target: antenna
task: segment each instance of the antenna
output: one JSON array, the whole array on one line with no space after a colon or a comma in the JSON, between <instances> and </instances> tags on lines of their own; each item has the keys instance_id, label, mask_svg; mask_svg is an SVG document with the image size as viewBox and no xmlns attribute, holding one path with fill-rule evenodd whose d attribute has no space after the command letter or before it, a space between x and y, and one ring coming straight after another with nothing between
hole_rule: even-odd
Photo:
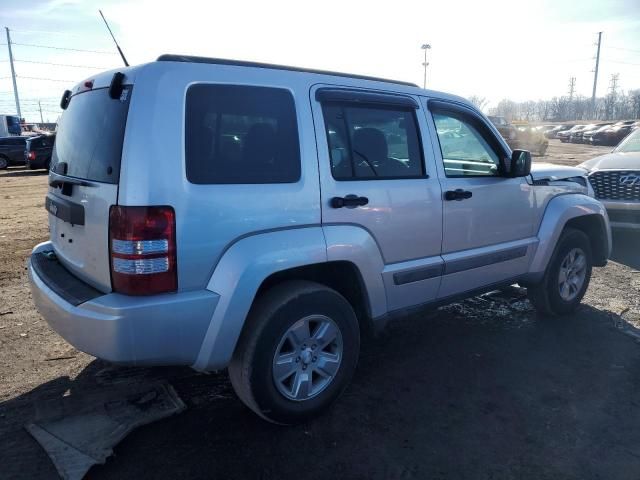
<instances>
[{"instance_id":1,"label":"antenna","mask_svg":"<svg viewBox=\"0 0 640 480\"><path fill-rule=\"evenodd\" d=\"M101 10L99 10L99 12L111 36L123 61L126 67L130 66L129 65L123 53L114 36Z\"/></svg>"}]
</instances>

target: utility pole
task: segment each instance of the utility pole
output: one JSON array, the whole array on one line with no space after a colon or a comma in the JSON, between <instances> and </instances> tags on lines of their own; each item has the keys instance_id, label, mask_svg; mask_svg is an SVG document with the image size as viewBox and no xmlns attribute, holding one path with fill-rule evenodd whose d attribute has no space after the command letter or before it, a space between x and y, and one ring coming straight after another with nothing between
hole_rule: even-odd
<instances>
[{"instance_id":1,"label":"utility pole","mask_svg":"<svg viewBox=\"0 0 640 480\"><path fill-rule=\"evenodd\" d=\"M9 56L10 65L12 76L14 92L16 107L17 114L20 119L22 119L18 92L13 58L11 44L10 32L8 27L5 27L7 39L7 43Z\"/></svg>"},{"instance_id":2,"label":"utility pole","mask_svg":"<svg viewBox=\"0 0 640 480\"><path fill-rule=\"evenodd\" d=\"M421 47L422 50L424 50L424 61L422 64L424 68L423 88L427 89L426 88L427 68L429 64L427 61L427 50L431 49L431 45L429 44L423 44Z\"/></svg>"},{"instance_id":3,"label":"utility pole","mask_svg":"<svg viewBox=\"0 0 640 480\"><path fill-rule=\"evenodd\" d=\"M592 111L595 117L596 90L597 88L598 73L601 45L602 36L602 32L598 32L598 38L597 49L596 60L594 72L594 79L592 95L591 103L592 105Z\"/></svg>"},{"instance_id":4,"label":"utility pole","mask_svg":"<svg viewBox=\"0 0 640 480\"><path fill-rule=\"evenodd\" d=\"M38 102L38 106L40 114L41 122L42 123L44 123L42 112L41 103L39 99Z\"/></svg>"},{"instance_id":5,"label":"utility pole","mask_svg":"<svg viewBox=\"0 0 640 480\"><path fill-rule=\"evenodd\" d=\"M573 99L575 91L575 86L576 78L574 77L570 77L569 88L569 93L568 91L569 97L569 98L570 103Z\"/></svg>"}]
</instances>

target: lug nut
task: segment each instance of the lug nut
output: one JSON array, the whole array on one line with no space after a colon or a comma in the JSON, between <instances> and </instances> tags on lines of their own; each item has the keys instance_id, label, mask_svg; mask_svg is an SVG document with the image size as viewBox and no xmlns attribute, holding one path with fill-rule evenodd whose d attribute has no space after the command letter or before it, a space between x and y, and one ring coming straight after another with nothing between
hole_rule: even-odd
<instances>
[{"instance_id":1,"label":"lug nut","mask_svg":"<svg viewBox=\"0 0 640 480\"><path fill-rule=\"evenodd\" d=\"M304 370L306 370L307 366L308 365L303 365L302 368Z\"/></svg>"},{"instance_id":2,"label":"lug nut","mask_svg":"<svg viewBox=\"0 0 640 480\"><path fill-rule=\"evenodd\" d=\"M313 344L311 348L314 349L316 349L317 345Z\"/></svg>"},{"instance_id":3,"label":"lug nut","mask_svg":"<svg viewBox=\"0 0 640 480\"><path fill-rule=\"evenodd\" d=\"M300 362L300 358L299 355L296 359L296 363Z\"/></svg>"},{"instance_id":4,"label":"lug nut","mask_svg":"<svg viewBox=\"0 0 640 480\"><path fill-rule=\"evenodd\" d=\"M312 360L314 362L318 361L317 360L317 358L315 355Z\"/></svg>"}]
</instances>

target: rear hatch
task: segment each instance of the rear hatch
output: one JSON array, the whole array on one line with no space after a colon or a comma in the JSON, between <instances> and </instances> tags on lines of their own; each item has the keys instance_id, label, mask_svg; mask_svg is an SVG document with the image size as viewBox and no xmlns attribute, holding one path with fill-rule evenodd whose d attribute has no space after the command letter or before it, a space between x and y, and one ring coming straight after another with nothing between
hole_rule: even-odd
<instances>
[{"instance_id":1,"label":"rear hatch","mask_svg":"<svg viewBox=\"0 0 640 480\"><path fill-rule=\"evenodd\" d=\"M71 96L68 105L61 118L52 156L48 192L45 205L49 213L49 223L51 239L57 257L64 266L79 278L103 292L111 291L109 250L108 243L110 207L117 203L120 168L125 128L132 88L125 85L119 98L111 98L108 88L91 88L92 84L85 84L85 89Z\"/></svg>"}]
</instances>

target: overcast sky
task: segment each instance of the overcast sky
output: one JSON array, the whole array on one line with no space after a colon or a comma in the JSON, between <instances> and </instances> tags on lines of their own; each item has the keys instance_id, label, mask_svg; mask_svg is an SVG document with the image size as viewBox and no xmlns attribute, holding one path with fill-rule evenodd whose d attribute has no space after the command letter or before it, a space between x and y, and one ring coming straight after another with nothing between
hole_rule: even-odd
<instances>
[{"instance_id":1,"label":"overcast sky","mask_svg":"<svg viewBox=\"0 0 640 480\"><path fill-rule=\"evenodd\" d=\"M591 96L597 31L603 31L598 96L606 92L612 74L619 73L619 87L624 90L640 88L640 0L510 1L472 0L440 1L372 1L326 0L321 2L245 0L221 1L103 0L0 0L0 18L11 31L23 115L30 121L40 120L36 102L41 99L44 119L56 120L62 90L100 70L122 65L97 10L103 9L131 65L151 61L163 53L179 53L268 62L381 76L414 82L422 86L423 43L430 43L427 87L467 96L485 96L493 105L503 98L522 100L547 98L567 94L570 76L576 77L576 93ZM0 37L0 113L15 113L5 34ZM30 46L29 45L89 50L93 53Z\"/></svg>"}]
</instances>

